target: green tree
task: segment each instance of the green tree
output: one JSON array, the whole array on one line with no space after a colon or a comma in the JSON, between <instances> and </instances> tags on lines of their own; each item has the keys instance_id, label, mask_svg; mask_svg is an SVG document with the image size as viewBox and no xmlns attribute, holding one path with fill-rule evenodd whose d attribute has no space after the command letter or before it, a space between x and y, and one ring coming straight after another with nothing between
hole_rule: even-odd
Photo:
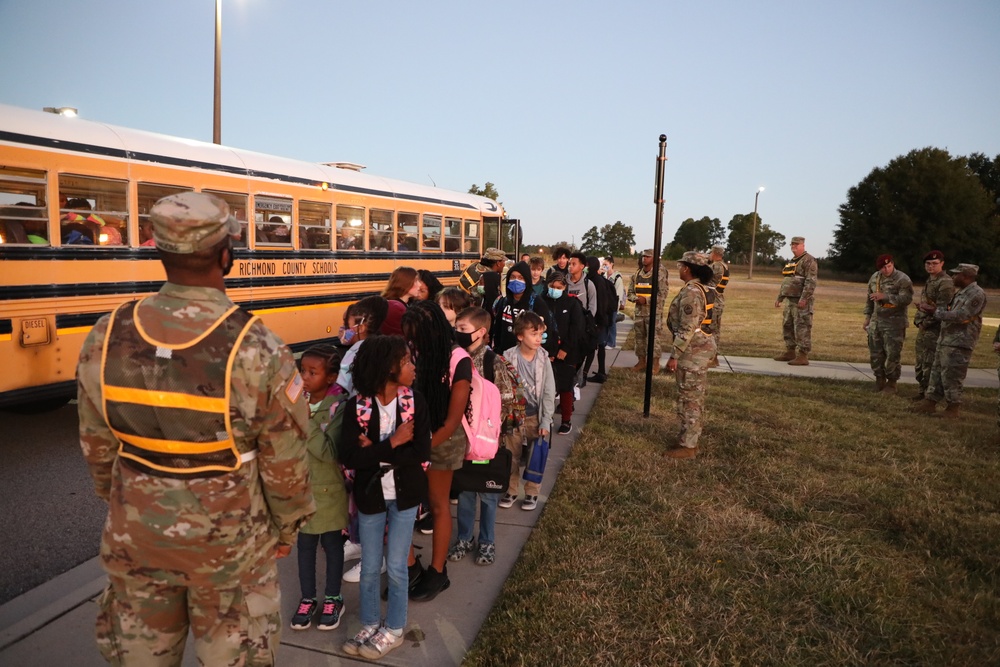
<instances>
[{"instance_id":1,"label":"green tree","mask_svg":"<svg viewBox=\"0 0 1000 667\"><path fill-rule=\"evenodd\" d=\"M755 263L769 264L774 262L779 250L783 247L786 237L763 223L760 216L756 215L756 234L752 239L752 231L754 220L754 212L746 214L735 214L727 226L729 232L727 242L727 253L730 261L740 264L748 264L753 240L755 255Z\"/></svg>"},{"instance_id":2,"label":"green tree","mask_svg":"<svg viewBox=\"0 0 1000 667\"><path fill-rule=\"evenodd\" d=\"M484 186L481 188L476 184L474 184L469 188L468 193L477 195L489 198L500 203L499 196L494 184L491 182L486 182Z\"/></svg>"},{"instance_id":3,"label":"green tree","mask_svg":"<svg viewBox=\"0 0 1000 667\"><path fill-rule=\"evenodd\" d=\"M983 278L1000 276L1000 257L995 197L984 183L995 183L995 163L978 154L971 158L953 157L946 150L929 147L914 150L889 162L885 167L876 167L861 182L849 189L846 202L839 207L840 221L835 231L829 259L835 268L855 272L871 272L873 258L882 253L892 253L897 266L912 277L920 277L923 255L931 248L941 249L950 263L965 262L979 264Z\"/></svg>"},{"instance_id":4,"label":"green tree","mask_svg":"<svg viewBox=\"0 0 1000 667\"><path fill-rule=\"evenodd\" d=\"M607 254L601 233L596 225L593 226L584 233L581 240L580 251L588 255L600 255Z\"/></svg>"},{"instance_id":5,"label":"green tree","mask_svg":"<svg viewBox=\"0 0 1000 667\"><path fill-rule=\"evenodd\" d=\"M725 234L721 222L718 218L710 218L705 216L698 220L691 218L684 220L677 229L671 245L677 245L682 247L686 250L707 250L724 238Z\"/></svg>"},{"instance_id":6,"label":"green tree","mask_svg":"<svg viewBox=\"0 0 1000 667\"><path fill-rule=\"evenodd\" d=\"M630 225L625 225L621 221L617 221L611 225L606 225L601 228L601 236L605 252L601 254L612 254L615 258L631 256L635 242L634 231Z\"/></svg>"}]
</instances>

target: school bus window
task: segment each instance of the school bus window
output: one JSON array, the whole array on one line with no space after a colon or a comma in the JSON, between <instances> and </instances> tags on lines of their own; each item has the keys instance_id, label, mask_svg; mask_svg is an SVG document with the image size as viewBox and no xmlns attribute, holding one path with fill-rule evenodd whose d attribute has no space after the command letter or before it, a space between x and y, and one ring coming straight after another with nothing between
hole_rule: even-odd
<instances>
[{"instance_id":1,"label":"school bus window","mask_svg":"<svg viewBox=\"0 0 1000 667\"><path fill-rule=\"evenodd\" d=\"M415 213L400 212L397 217L397 251L416 251L419 231L419 215Z\"/></svg>"},{"instance_id":2,"label":"school bus window","mask_svg":"<svg viewBox=\"0 0 1000 667\"><path fill-rule=\"evenodd\" d=\"M139 221L139 247L155 248L155 244L152 233L152 222L149 216L149 211L158 200L164 197L189 190L185 187L144 183L140 182L137 186Z\"/></svg>"},{"instance_id":3,"label":"school bus window","mask_svg":"<svg viewBox=\"0 0 1000 667\"><path fill-rule=\"evenodd\" d=\"M336 225L338 234L337 245L338 250L352 251L364 249L364 208L340 205L336 206Z\"/></svg>"},{"instance_id":4,"label":"school bus window","mask_svg":"<svg viewBox=\"0 0 1000 667\"><path fill-rule=\"evenodd\" d=\"M444 248L445 252L461 252L462 223L461 219L455 218L446 218L444 220Z\"/></svg>"},{"instance_id":5,"label":"school bus window","mask_svg":"<svg viewBox=\"0 0 1000 667\"><path fill-rule=\"evenodd\" d=\"M369 243L369 249L375 251L390 251L394 249L393 218L393 211L373 209L369 211L370 230Z\"/></svg>"},{"instance_id":6,"label":"school bus window","mask_svg":"<svg viewBox=\"0 0 1000 667\"><path fill-rule=\"evenodd\" d=\"M214 195L226 201L230 209L230 213L236 218L241 227L240 239L234 241L234 247L247 248L247 235L248 223L247 212L248 208L247 199L247 195L206 189L203 192Z\"/></svg>"},{"instance_id":7,"label":"school bus window","mask_svg":"<svg viewBox=\"0 0 1000 667\"><path fill-rule=\"evenodd\" d=\"M255 196L255 232L257 245L291 246L291 224L292 200L280 198Z\"/></svg>"},{"instance_id":8,"label":"school bus window","mask_svg":"<svg viewBox=\"0 0 1000 667\"><path fill-rule=\"evenodd\" d=\"M465 224L464 251L469 253L480 254L479 221L466 219Z\"/></svg>"},{"instance_id":9,"label":"school bus window","mask_svg":"<svg viewBox=\"0 0 1000 667\"><path fill-rule=\"evenodd\" d=\"M331 249L331 205L322 203L300 201L298 218L299 230L299 243L301 249Z\"/></svg>"},{"instance_id":10,"label":"school bus window","mask_svg":"<svg viewBox=\"0 0 1000 667\"><path fill-rule=\"evenodd\" d=\"M49 243L45 189L45 172L41 171L13 168L0 166L0 244L36 244L41 245Z\"/></svg>"},{"instance_id":11,"label":"school bus window","mask_svg":"<svg viewBox=\"0 0 1000 667\"><path fill-rule=\"evenodd\" d=\"M66 198L66 204L60 208L60 230L63 245L120 246L128 244L127 182L61 173L59 177L59 195Z\"/></svg>"},{"instance_id":12,"label":"school bus window","mask_svg":"<svg viewBox=\"0 0 1000 667\"><path fill-rule=\"evenodd\" d=\"M422 249L426 251L431 251L440 252L441 248L441 231L442 221L441 216L424 214L423 219L423 223L422 236L423 240Z\"/></svg>"}]
</instances>

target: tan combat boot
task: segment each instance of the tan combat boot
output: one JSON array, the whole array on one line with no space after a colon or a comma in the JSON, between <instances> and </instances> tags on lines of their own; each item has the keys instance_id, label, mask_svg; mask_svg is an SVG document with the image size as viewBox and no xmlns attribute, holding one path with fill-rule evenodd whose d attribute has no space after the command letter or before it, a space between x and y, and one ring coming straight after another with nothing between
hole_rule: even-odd
<instances>
[{"instance_id":1,"label":"tan combat boot","mask_svg":"<svg viewBox=\"0 0 1000 667\"><path fill-rule=\"evenodd\" d=\"M886 380L885 385L886 386L882 389L882 393L887 394L893 394L893 395L897 393L897 380Z\"/></svg>"},{"instance_id":2,"label":"tan combat boot","mask_svg":"<svg viewBox=\"0 0 1000 667\"><path fill-rule=\"evenodd\" d=\"M790 361L796 358L795 349L795 347L787 348L783 354L773 358L776 361Z\"/></svg>"},{"instance_id":3,"label":"tan combat boot","mask_svg":"<svg viewBox=\"0 0 1000 667\"><path fill-rule=\"evenodd\" d=\"M684 447L679 445L674 447L669 448L664 454L665 458L678 459L683 459L696 458L698 451L698 447Z\"/></svg>"},{"instance_id":4,"label":"tan combat boot","mask_svg":"<svg viewBox=\"0 0 1000 667\"><path fill-rule=\"evenodd\" d=\"M960 404L956 403L948 402L946 408L940 415L943 418L952 419L956 419L960 418Z\"/></svg>"},{"instance_id":5,"label":"tan combat boot","mask_svg":"<svg viewBox=\"0 0 1000 667\"><path fill-rule=\"evenodd\" d=\"M876 377L876 382L875 387L873 391L876 393L882 392L886 385L886 379L883 377Z\"/></svg>"},{"instance_id":6,"label":"tan combat boot","mask_svg":"<svg viewBox=\"0 0 1000 667\"><path fill-rule=\"evenodd\" d=\"M806 353L799 352L792 361L788 361L788 365L797 366L808 366L809 364L808 357Z\"/></svg>"},{"instance_id":7,"label":"tan combat boot","mask_svg":"<svg viewBox=\"0 0 1000 667\"><path fill-rule=\"evenodd\" d=\"M916 413L933 414L935 411L937 402L929 398L924 398L922 401L912 408L912 411Z\"/></svg>"},{"instance_id":8,"label":"tan combat boot","mask_svg":"<svg viewBox=\"0 0 1000 667\"><path fill-rule=\"evenodd\" d=\"M711 361L709 362L707 367L710 368L718 367L719 366L718 355L715 355Z\"/></svg>"},{"instance_id":9,"label":"tan combat boot","mask_svg":"<svg viewBox=\"0 0 1000 667\"><path fill-rule=\"evenodd\" d=\"M637 363L637 364L632 367L631 370L637 372L641 372L645 370L646 365L646 361L644 358L640 358Z\"/></svg>"}]
</instances>

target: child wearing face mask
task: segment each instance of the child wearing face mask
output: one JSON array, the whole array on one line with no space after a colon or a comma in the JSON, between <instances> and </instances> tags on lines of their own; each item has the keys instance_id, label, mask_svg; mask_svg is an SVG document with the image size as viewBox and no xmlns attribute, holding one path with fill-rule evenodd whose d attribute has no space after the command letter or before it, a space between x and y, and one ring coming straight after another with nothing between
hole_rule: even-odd
<instances>
[{"instance_id":1,"label":"child wearing face mask","mask_svg":"<svg viewBox=\"0 0 1000 667\"><path fill-rule=\"evenodd\" d=\"M524 421L525 411L525 399L521 390L517 372L503 356L495 353L486 344L492 319L486 310L476 307L470 307L461 311L456 318L456 343L464 348L472 358L473 366L483 378L494 383L500 391L502 412L504 419L500 435L505 445L514 452L512 445L514 437L519 446L521 438L520 428ZM458 521L457 542L449 548L448 559L456 563L475 549L477 553L475 563L481 565L489 565L495 562L495 523L499 494L493 493L479 494L469 491L462 491L458 497ZM480 504L480 527L478 537L478 546L471 542L476 513L476 498L478 494Z\"/></svg>"},{"instance_id":2,"label":"child wearing face mask","mask_svg":"<svg viewBox=\"0 0 1000 667\"><path fill-rule=\"evenodd\" d=\"M565 273L553 272L548 281L547 295L544 300L549 308L558 331L556 353L550 355L558 400L558 410L562 420L558 433L565 435L572 431L571 419L574 407L574 394L576 367L583 359L582 343L579 334L584 331L585 323L583 309L580 299L570 297L567 292L568 279Z\"/></svg>"},{"instance_id":3,"label":"child wearing face mask","mask_svg":"<svg viewBox=\"0 0 1000 667\"><path fill-rule=\"evenodd\" d=\"M550 311L543 298L537 297L529 284L531 277L531 268L527 262L518 262L508 272L506 279L506 295L498 299L491 314L493 319L491 334L491 348L499 354L517 345L518 341L514 333L514 322L522 312L531 311L539 315L547 325L546 339L543 345L551 357L556 351L554 324L551 319Z\"/></svg>"}]
</instances>

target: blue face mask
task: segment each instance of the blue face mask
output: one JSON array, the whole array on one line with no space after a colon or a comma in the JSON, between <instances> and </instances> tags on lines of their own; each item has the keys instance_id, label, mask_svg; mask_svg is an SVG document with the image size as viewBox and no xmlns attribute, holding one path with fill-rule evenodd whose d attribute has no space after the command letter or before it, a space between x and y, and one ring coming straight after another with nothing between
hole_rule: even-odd
<instances>
[{"instance_id":1,"label":"blue face mask","mask_svg":"<svg viewBox=\"0 0 1000 667\"><path fill-rule=\"evenodd\" d=\"M524 292L526 288L526 283L522 280L513 279L508 282L508 290L513 294L520 294Z\"/></svg>"},{"instance_id":2,"label":"blue face mask","mask_svg":"<svg viewBox=\"0 0 1000 667\"><path fill-rule=\"evenodd\" d=\"M548 290L548 294L550 298L555 299L559 299L563 295L565 290L552 288L550 287Z\"/></svg>"}]
</instances>

